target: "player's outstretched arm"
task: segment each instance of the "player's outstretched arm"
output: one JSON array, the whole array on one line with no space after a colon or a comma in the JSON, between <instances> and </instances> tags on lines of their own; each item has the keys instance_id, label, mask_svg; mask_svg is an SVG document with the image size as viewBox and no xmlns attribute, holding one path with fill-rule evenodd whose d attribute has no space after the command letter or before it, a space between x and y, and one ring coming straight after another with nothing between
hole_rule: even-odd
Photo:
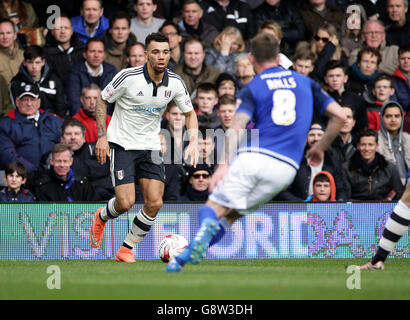
<instances>
[{"instance_id":1,"label":"player's outstretched arm","mask_svg":"<svg viewBox=\"0 0 410 320\"><path fill-rule=\"evenodd\" d=\"M339 104L333 101L327 106L326 110L325 115L329 117L329 120L324 134L320 140L312 146L307 153L306 157L310 165L319 165L323 158L324 151L328 148L339 133L343 125L346 120L346 116L344 111Z\"/></svg>"},{"instance_id":2,"label":"player's outstretched arm","mask_svg":"<svg viewBox=\"0 0 410 320\"><path fill-rule=\"evenodd\" d=\"M100 164L104 164L106 161L106 157L110 155L109 152L109 147L106 132L106 127L107 105L106 103L99 95L96 107L96 119L97 125L98 139L96 143L96 147L95 149L97 160Z\"/></svg>"},{"instance_id":3,"label":"player's outstretched arm","mask_svg":"<svg viewBox=\"0 0 410 320\"><path fill-rule=\"evenodd\" d=\"M189 143L185 150L184 157L185 162L189 159L191 166L196 167L199 158L198 143L198 122L196 114L194 110L189 111L191 112L184 113L186 118L186 125L189 138Z\"/></svg>"}]
</instances>

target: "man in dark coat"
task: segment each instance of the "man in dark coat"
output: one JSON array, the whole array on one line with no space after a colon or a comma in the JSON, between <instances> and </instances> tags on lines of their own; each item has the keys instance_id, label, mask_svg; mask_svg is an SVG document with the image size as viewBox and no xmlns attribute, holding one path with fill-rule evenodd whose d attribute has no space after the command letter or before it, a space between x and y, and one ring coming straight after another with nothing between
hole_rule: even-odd
<instances>
[{"instance_id":1,"label":"man in dark coat","mask_svg":"<svg viewBox=\"0 0 410 320\"><path fill-rule=\"evenodd\" d=\"M364 201L369 200L388 201L400 199L404 189L397 167L393 164L389 162L380 154L376 151L378 147L378 133L374 130L366 129L359 134L357 148L358 149L353 155L349 162L344 165L344 173L346 189L347 189L348 199L353 200L359 200Z\"/></svg>"},{"instance_id":2,"label":"man in dark coat","mask_svg":"<svg viewBox=\"0 0 410 320\"><path fill-rule=\"evenodd\" d=\"M177 200L179 201L205 202L208 198L209 192L208 194L208 189L212 172L211 167L206 164L199 164L195 167L189 167L188 170L189 178L185 194Z\"/></svg>"},{"instance_id":3,"label":"man in dark coat","mask_svg":"<svg viewBox=\"0 0 410 320\"><path fill-rule=\"evenodd\" d=\"M253 17L256 28L259 28L266 20L272 20L278 23L282 29L283 33L282 42L286 44L290 47L287 53L293 53L297 43L301 41L305 40L305 29L304 22L300 14L295 7L289 1L271 0L266 0L259 6L253 10Z\"/></svg>"},{"instance_id":4,"label":"man in dark coat","mask_svg":"<svg viewBox=\"0 0 410 320\"><path fill-rule=\"evenodd\" d=\"M96 193L96 200L100 200L103 201L108 200L114 196L114 190L110 174L109 161L102 165L98 162L95 153L95 143L89 143L85 141L85 137L86 129L80 121L74 118L70 118L65 120L61 128L61 143L69 145L73 153L73 166L74 172L82 176L85 176L91 183Z\"/></svg>"},{"instance_id":5,"label":"man in dark coat","mask_svg":"<svg viewBox=\"0 0 410 320\"><path fill-rule=\"evenodd\" d=\"M34 188L34 192L38 201L65 201L69 202L80 201L94 201L98 200L93 187L87 178L74 172L72 165L73 163L72 151L69 145L61 144L57 144L52 148L50 163L51 167L41 175L40 175L35 184Z\"/></svg>"},{"instance_id":6,"label":"man in dark coat","mask_svg":"<svg viewBox=\"0 0 410 320\"><path fill-rule=\"evenodd\" d=\"M213 0L204 0L200 2L204 13L203 17L204 21L216 27L216 29L220 32L227 26L233 26L239 29L245 39L251 38L255 33L251 11L249 4L240 0L225 0L221 1Z\"/></svg>"},{"instance_id":7,"label":"man in dark coat","mask_svg":"<svg viewBox=\"0 0 410 320\"><path fill-rule=\"evenodd\" d=\"M59 18L56 18L55 27L48 32L46 38L46 42L44 48L47 62L61 80L66 83L68 75L73 65L78 62L83 61L83 53L85 46L83 42L79 40L77 35L73 31L71 21L68 17L62 14Z\"/></svg>"},{"instance_id":8,"label":"man in dark coat","mask_svg":"<svg viewBox=\"0 0 410 320\"><path fill-rule=\"evenodd\" d=\"M346 189L343 179L343 170L341 165L331 149L327 149L324 154L324 161L318 166L312 166L308 165L307 159L304 157L300 165L299 169L293 182L287 189L279 194L275 199L275 201L303 201L313 194L313 180L316 174L321 171L327 171L331 173L335 180L336 186L336 201L343 201L347 200ZM321 124L313 123L308 133L306 145L306 150L307 150L320 140L324 133L324 128Z\"/></svg>"},{"instance_id":9,"label":"man in dark coat","mask_svg":"<svg viewBox=\"0 0 410 320\"><path fill-rule=\"evenodd\" d=\"M105 48L103 40L95 37L90 39L87 43L83 56L85 60L84 62L79 62L73 65L70 74L68 75L67 90L66 92L70 115L71 116L75 115L81 107L81 103L80 98L82 94L81 89L91 83L95 83L101 88L105 88L117 73L116 68L111 64L104 62L105 54ZM109 107L109 115L113 112Z\"/></svg>"}]
</instances>

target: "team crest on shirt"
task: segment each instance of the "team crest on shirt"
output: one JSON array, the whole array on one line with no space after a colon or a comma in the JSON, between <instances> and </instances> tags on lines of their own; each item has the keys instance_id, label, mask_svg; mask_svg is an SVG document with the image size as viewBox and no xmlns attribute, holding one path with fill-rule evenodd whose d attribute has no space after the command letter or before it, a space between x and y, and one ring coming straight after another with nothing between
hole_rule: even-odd
<instances>
[{"instance_id":1,"label":"team crest on shirt","mask_svg":"<svg viewBox=\"0 0 410 320\"><path fill-rule=\"evenodd\" d=\"M165 90L164 96L167 98L171 97L171 90Z\"/></svg>"},{"instance_id":2,"label":"team crest on shirt","mask_svg":"<svg viewBox=\"0 0 410 320\"><path fill-rule=\"evenodd\" d=\"M124 177L124 170L120 170L118 171L117 172L117 176L118 180L122 180Z\"/></svg>"}]
</instances>

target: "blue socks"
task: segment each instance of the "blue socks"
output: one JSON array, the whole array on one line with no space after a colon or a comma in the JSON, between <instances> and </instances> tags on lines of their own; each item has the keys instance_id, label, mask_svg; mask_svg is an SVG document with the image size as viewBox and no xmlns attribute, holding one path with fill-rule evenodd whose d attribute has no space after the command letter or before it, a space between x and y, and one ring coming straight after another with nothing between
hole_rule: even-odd
<instances>
[{"instance_id":1,"label":"blue socks","mask_svg":"<svg viewBox=\"0 0 410 320\"><path fill-rule=\"evenodd\" d=\"M199 209L198 214L199 225L201 226L204 220L208 218L215 220L219 224L215 210L211 207L206 205ZM179 265L183 266L189 261L189 257L191 253L191 251L188 246L187 250L184 250L181 254L176 257L175 258ZM218 232L213 238L210 245L215 243L219 241L223 236L225 232L224 228L221 227L221 228Z\"/></svg>"},{"instance_id":2,"label":"blue socks","mask_svg":"<svg viewBox=\"0 0 410 320\"><path fill-rule=\"evenodd\" d=\"M204 219L208 218L216 220L218 220L217 217L215 210L211 207L206 205L202 207L199 209L198 214L199 225L201 225Z\"/></svg>"}]
</instances>

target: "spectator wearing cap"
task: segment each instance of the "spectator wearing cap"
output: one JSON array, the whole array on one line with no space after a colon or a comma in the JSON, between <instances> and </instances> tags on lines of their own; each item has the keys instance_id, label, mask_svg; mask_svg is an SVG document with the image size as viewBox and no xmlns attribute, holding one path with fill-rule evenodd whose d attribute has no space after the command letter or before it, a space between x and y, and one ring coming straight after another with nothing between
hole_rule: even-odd
<instances>
[{"instance_id":1,"label":"spectator wearing cap","mask_svg":"<svg viewBox=\"0 0 410 320\"><path fill-rule=\"evenodd\" d=\"M324 154L324 158L320 164L316 166L309 165L306 157L303 158L294 180L294 182L284 191L279 194L275 199L275 201L303 201L313 194L313 180L316 174L322 170L330 172L334 177L336 185L336 201L343 201L347 200L346 189L343 179L343 170L341 165L331 149L327 149ZM305 152L321 139L324 133L325 129L323 125L319 123L313 123L308 132L306 143Z\"/></svg>"},{"instance_id":2,"label":"spectator wearing cap","mask_svg":"<svg viewBox=\"0 0 410 320\"><path fill-rule=\"evenodd\" d=\"M41 104L40 93L38 87L28 84L17 88L15 102L16 108L9 112L5 118L0 123L0 169L4 169L8 164L14 161L18 161L24 165L29 173L33 172L38 169L41 164L45 164L49 153L54 145L60 141L60 129L62 121L58 116L51 114L46 111L40 110Z\"/></svg>"},{"instance_id":3,"label":"spectator wearing cap","mask_svg":"<svg viewBox=\"0 0 410 320\"><path fill-rule=\"evenodd\" d=\"M377 150L380 154L384 156L386 160L394 164L398 170L403 183L406 177L407 172L410 167L410 134L406 132L403 132L403 127L404 111L400 103L393 101L387 101L382 107L380 114L380 130L378 133L379 146Z\"/></svg>"},{"instance_id":4,"label":"spectator wearing cap","mask_svg":"<svg viewBox=\"0 0 410 320\"><path fill-rule=\"evenodd\" d=\"M177 201L201 202L205 202L207 199L209 194L208 189L212 172L210 167L206 164L199 164L195 167L188 167L188 182L185 193Z\"/></svg>"}]
</instances>

